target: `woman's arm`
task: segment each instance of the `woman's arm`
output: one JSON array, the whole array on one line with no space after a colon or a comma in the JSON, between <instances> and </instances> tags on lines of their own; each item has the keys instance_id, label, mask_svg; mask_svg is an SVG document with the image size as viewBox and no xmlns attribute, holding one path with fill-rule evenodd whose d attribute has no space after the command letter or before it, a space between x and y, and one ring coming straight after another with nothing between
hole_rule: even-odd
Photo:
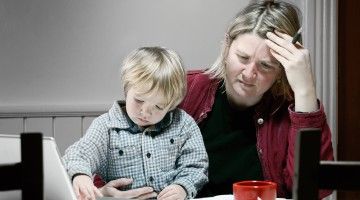
<instances>
[{"instance_id":1,"label":"woman's arm","mask_svg":"<svg viewBox=\"0 0 360 200\"><path fill-rule=\"evenodd\" d=\"M319 110L309 113L299 113L294 111L294 105L289 106L288 110L290 115L290 119L291 123L290 128L290 134L288 140L289 144L287 162L285 171L287 175L285 180L288 190L292 192L294 169L294 164L295 160L294 156L295 154L295 148L296 138L299 129L304 128L320 128L322 132L321 141L320 160L332 160L334 159L333 155L333 151L331 139L331 132L329 127L326 121L326 114L325 116L323 105L318 101ZM323 198L324 197L329 195L333 191L325 190L320 190L319 197Z\"/></svg>"},{"instance_id":2,"label":"woman's arm","mask_svg":"<svg viewBox=\"0 0 360 200\"><path fill-rule=\"evenodd\" d=\"M294 93L295 103L295 112L313 112L319 109L316 99L317 101L315 86L311 68L310 57L309 51L303 47L300 43L292 44L292 37L286 34L275 31L275 33L269 32L267 34L268 39L264 41L270 47L270 51L273 56L281 63L284 68L287 79Z\"/></svg>"}]
</instances>

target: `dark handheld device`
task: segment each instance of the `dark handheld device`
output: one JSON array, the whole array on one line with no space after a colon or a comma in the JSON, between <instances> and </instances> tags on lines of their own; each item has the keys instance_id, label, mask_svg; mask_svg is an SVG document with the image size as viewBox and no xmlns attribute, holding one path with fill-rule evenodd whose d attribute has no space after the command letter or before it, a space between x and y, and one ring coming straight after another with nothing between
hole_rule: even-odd
<instances>
[{"instance_id":1,"label":"dark handheld device","mask_svg":"<svg viewBox=\"0 0 360 200\"><path fill-rule=\"evenodd\" d=\"M292 42L292 44L295 44L299 39L301 35L302 29L302 27L299 28L299 29L293 37Z\"/></svg>"}]
</instances>

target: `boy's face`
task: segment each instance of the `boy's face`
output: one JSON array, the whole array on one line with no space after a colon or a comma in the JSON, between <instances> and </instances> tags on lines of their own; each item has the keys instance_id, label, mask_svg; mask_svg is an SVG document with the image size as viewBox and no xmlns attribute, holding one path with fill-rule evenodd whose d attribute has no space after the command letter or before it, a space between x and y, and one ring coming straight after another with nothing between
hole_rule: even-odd
<instances>
[{"instance_id":1,"label":"boy's face","mask_svg":"<svg viewBox=\"0 0 360 200\"><path fill-rule=\"evenodd\" d=\"M133 88L130 88L127 93L126 98L126 110L128 115L133 122L142 127L153 125L161 121L168 111L169 111L170 105L166 106L165 102L166 102L164 97L162 93L158 93L154 91L149 94L141 94Z\"/></svg>"}]
</instances>

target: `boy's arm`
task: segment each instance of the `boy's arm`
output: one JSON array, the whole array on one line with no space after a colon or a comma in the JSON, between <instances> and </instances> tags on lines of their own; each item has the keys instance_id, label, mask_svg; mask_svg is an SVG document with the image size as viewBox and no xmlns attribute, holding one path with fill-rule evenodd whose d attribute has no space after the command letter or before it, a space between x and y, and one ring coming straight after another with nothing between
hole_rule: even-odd
<instances>
[{"instance_id":1,"label":"boy's arm","mask_svg":"<svg viewBox=\"0 0 360 200\"><path fill-rule=\"evenodd\" d=\"M65 167L70 178L73 179L75 174L81 174L88 175L90 178L94 172L100 169L102 165L106 164L105 159L106 159L107 139L108 135L107 132L107 128L103 124L97 117L92 123L86 132L86 133L80 140L76 142L67 149L66 150L63 159Z\"/></svg>"},{"instance_id":2,"label":"boy's arm","mask_svg":"<svg viewBox=\"0 0 360 200\"><path fill-rule=\"evenodd\" d=\"M186 190L187 194L187 198L194 198L199 190L208 182L208 175L207 177L208 169L208 158L201 133L199 128L193 119L191 117L191 120L187 120L187 123L184 124L182 131L187 137L187 138L180 150L180 155L176 163L176 167L179 172L175 178L173 184L177 184L181 186Z\"/></svg>"}]
</instances>

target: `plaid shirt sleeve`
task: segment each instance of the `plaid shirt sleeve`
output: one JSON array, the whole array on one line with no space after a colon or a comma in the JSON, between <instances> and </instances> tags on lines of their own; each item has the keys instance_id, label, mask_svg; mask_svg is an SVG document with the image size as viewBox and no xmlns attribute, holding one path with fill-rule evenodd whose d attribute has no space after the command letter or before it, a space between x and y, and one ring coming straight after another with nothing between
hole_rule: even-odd
<instances>
[{"instance_id":1,"label":"plaid shirt sleeve","mask_svg":"<svg viewBox=\"0 0 360 200\"><path fill-rule=\"evenodd\" d=\"M63 159L65 167L70 178L72 179L75 174L85 174L91 177L93 173L106 168L106 160L108 135L104 117L99 117L92 122L86 133L80 140L76 142L67 149L66 150Z\"/></svg>"},{"instance_id":2,"label":"plaid shirt sleeve","mask_svg":"<svg viewBox=\"0 0 360 200\"><path fill-rule=\"evenodd\" d=\"M189 116L190 120L187 120L183 127L182 132L186 134L187 138L180 151L180 156L177 161L177 169L179 172L175 178L173 184L177 184L182 186L186 190L188 199L194 198L199 190L208 182L208 175L207 177L208 169L208 158L201 133L199 128L194 120Z\"/></svg>"}]
</instances>

